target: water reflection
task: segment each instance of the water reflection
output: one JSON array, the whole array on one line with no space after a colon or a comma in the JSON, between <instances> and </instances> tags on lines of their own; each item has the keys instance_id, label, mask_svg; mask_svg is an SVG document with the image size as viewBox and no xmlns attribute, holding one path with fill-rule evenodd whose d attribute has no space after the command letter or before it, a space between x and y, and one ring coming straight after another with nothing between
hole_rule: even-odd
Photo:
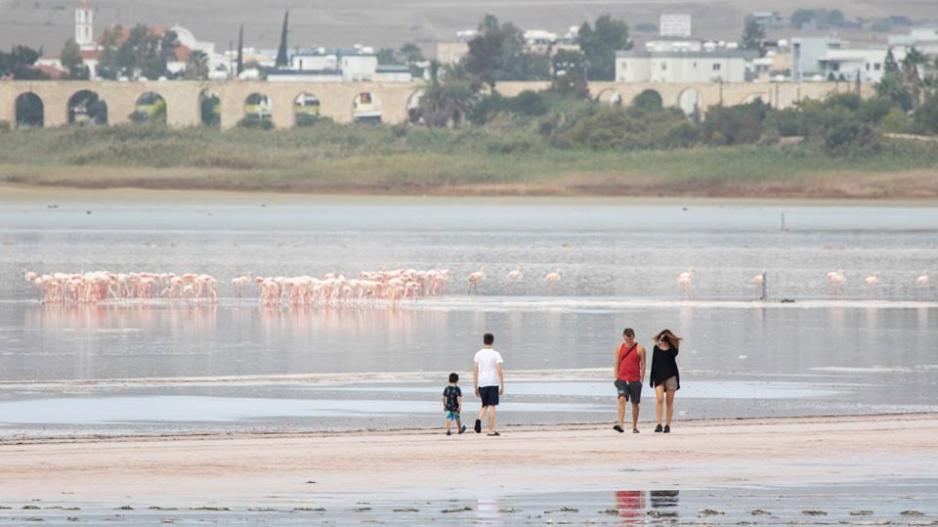
<instances>
[{"instance_id":1,"label":"water reflection","mask_svg":"<svg viewBox=\"0 0 938 527\"><path fill-rule=\"evenodd\" d=\"M646 516L657 518L678 518L679 490L670 489L668 490L654 490L648 491L647 501L645 491L637 490L624 490L616 491L614 495L616 509L622 525L633 525L643 523Z\"/></svg>"}]
</instances>

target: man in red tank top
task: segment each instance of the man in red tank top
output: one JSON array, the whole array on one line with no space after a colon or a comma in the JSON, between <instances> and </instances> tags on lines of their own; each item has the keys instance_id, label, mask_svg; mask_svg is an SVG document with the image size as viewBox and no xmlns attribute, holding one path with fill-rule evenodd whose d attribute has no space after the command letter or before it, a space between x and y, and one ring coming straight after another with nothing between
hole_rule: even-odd
<instances>
[{"instance_id":1,"label":"man in red tank top","mask_svg":"<svg viewBox=\"0 0 938 527\"><path fill-rule=\"evenodd\" d=\"M632 401L632 433L639 433L637 426L639 414L639 407L641 396L642 384L646 371L645 349L635 341L634 329L626 328L623 333L623 341L616 352L616 364L614 369L615 383L618 394L618 419L613 429L620 433L624 432L625 402Z\"/></svg>"}]
</instances>

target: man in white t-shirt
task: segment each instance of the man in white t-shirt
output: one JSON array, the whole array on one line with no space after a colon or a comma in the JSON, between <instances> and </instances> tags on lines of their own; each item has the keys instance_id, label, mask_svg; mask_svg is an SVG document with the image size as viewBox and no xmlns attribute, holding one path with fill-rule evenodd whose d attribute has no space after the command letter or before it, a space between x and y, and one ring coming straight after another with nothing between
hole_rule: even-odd
<instances>
[{"instance_id":1,"label":"man in white t-shirt","mask_svg":"<svg viewBox=\"0 0 938 527\"><path fill-rule=\"evenodd\" d=\"M504 392L503 358L500 353L493 349L494 337L491 333L486 333L483 338L484 347L475 354L473 375L475 391L475 395L480 398L482 405L474 426L475 433L481 433L482 420L488 413L487 429L487 436L497 436L501 435L495 430L496 418L496 408L499 403L499 398Z\"/></svg>"}]
</instances>

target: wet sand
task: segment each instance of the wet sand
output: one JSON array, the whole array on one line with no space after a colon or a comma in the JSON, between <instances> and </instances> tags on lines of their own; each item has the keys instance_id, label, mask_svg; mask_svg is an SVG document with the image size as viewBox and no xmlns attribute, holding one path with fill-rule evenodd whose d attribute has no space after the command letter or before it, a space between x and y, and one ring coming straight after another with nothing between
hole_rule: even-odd
<instances>
[{"instance_id":1,"label":"wet sand","mask_svg":"<svg viewBox=\"0 0 938 527\"><path fill-rule=\"evenodd\" d=\"M284 506L306 503L315 498L372 495L415 497L421 499L468 496L494 492L539 493L617 489L704 489L755 486L799 486L870 483L933 478L938 469L938 414L909 415L676 422L671 435L654 434L648 425L641 434L616 434L609 426L577 425L502 427L503 437L493 438L475 434L447 437L438 429L379 432L273 434L237 433L188 436L39 439L22 438L0 442L0 495L5 503L88 503L141 506L216 507Z\"/></svg>"}]
</instances>

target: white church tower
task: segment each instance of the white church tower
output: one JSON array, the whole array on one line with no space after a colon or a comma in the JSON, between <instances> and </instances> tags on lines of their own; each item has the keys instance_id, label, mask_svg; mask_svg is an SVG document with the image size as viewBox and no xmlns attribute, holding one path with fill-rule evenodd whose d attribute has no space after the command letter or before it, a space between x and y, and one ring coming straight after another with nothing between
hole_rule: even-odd
<instances>
[{"instance_id":1,"label":"white church tower","mask_svg":"<svg viewBox=\"0 0 938 527\"><path fill-rule=\"evenodd\" d=\"M93 25L93 10L88 0L82 0L79 6L75 11L75 40L81 49L96 49L94 38Z\"/></svg>"}]
</instances>

